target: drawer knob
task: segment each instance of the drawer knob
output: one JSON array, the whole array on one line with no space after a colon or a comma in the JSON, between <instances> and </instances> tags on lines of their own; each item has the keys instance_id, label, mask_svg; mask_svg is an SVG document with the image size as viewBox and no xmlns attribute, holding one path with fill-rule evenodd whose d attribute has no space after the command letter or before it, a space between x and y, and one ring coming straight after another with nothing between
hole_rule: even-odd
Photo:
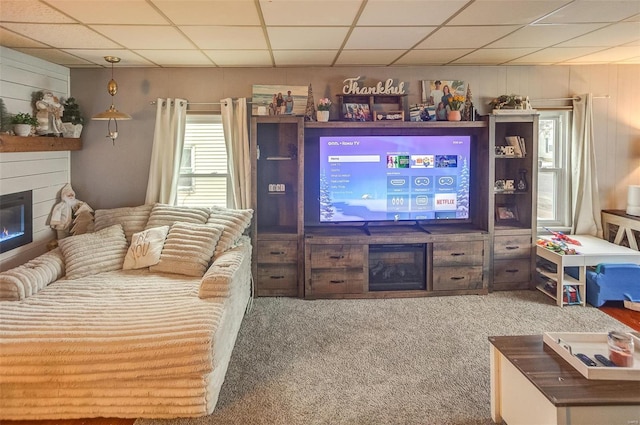
<instances>
[{"instance_id":1,"label":"drawer knob","mask_svg":"<svg viewBox=\"0 0 640 425\"><path fill-rule=\"evenodd\" d=\"M333 284L340 284L345 283L345 280L330 280L329 282Z\"/></svg>"},{"instance_id":2,"label":"drawer knob","mask_svg":"<svg viewBox=\"0 0 640 425\"><path fill-rule=\"evenodd\" d=\"M519 269L506 269L505 271L509 273L515 273L519 272Z\"/></svg>"},{"instance_id":3,"label":"drawer knob","mask_svg":"<svg viewBox=\"0 0 640 425\"><path fill-rule=\"evenodd\" d=\"M283 251L271 251L270 254L273 255L283 255L286 253Z\"/></svg>"},{"instance_id":4,"label":"drawer knob","mask_svg":"<svg viewBox=\"0 0 640 425\"><path fill-rule=\"evenodd\" d=\"M338 260L339 259L343 259L344 257L344 255L332 255L334 256L329 256L330 259L334 259Z\"/></svg>"},{"instance_id":5,"label":"drawer knob","mask_svg":"<svg viewBox=\"0 0 640 425\"><path fill-rule=\"evenodd\" d=\"M456 281L459 280L463 280L466 278L459 276L454 276L449 279Z\"/></svg>"},{"instance_id":6,"label":"drawer knob","mask_svg":"<svg viewBox=\"0 0 640 425\"><path fill-rule=\"evenodd\" d=\"M271 279L283 279L286 277L281 275L279 276L270 276Z\"/></svg>"},{"instance_id":7,"label":"drawer knob","mask_svg":"<svg viewBox=\"0 0 640 425\"><path fill-rule=\"evenodd\" d=\"M519 249L519 246L506 246L505 249L510 250L514 250Z\"/></svg>"},{"instance_id":8,"label":"drawer knob","mask_svg":"<svg viewBox=\"0 0 640 425\"><path fill-rule=\"evenodd\" d=\"M452 255L450 256L464 256L465 254L466 253L461 253L455 252L450 254Z\"/></svg>"}]
</instances>

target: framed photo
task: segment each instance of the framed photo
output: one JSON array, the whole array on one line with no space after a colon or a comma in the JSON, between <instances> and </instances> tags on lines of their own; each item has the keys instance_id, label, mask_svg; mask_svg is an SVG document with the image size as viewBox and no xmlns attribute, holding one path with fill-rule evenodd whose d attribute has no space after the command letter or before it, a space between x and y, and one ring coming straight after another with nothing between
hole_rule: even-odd
<instances>
[{"instance_id":1,"label":"framed photo","mask_svg":"<svg viewBox=\"0 0 640 425\"><path fill-rule=\"evenodd\" d=\"M266 115L304 115L306 110L308 94L308 86L265 85L252 85L252 115L262 115L265 110L262 108L266 107ZM259 106L260 108L261 113L259 113Z\"/></svg>"},{"instance_id":2,"label":"framed photo","mask_svg":"<svg viewBox=\"0 0 640 425\"><path fill-rule=\"evenodd\" d=\"M442 103L445 108L448 102L446 99L455 95L466 97L467 85L464 81L458 80L421 80L421 91L422 103L435 109L437 109L439 104Z\"/></svg>"},{"instance_id":3,"label":"framed photo","mask_svg":"<svg viewBox=\"0 0 640 425\"><path fill-rule=\"evenodd\" d=\"M496 222L505 224L518 222L519 218L516 204L497 204L495 210Z\"/></svg>"},{"instance_id":4,"label":"framed photo","mask_svg":"<svg viewBox=\"0 0 640 425\"><path fill-rule=\"evenodd\" d=\"M368 104L348 103L344 103L342 112L343 116L343 120L350 121L371 121L372 119L370 109Z\"/></svg>"}]
</instances>

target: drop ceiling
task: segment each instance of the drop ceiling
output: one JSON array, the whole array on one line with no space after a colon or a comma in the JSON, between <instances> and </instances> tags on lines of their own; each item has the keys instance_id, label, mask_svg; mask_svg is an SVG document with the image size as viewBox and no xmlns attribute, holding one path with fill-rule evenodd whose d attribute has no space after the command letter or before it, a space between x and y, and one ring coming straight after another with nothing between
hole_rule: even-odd
<instances>
[{"instance_id":1,"label":"drop ceiling","mask_svg":"<svg viewBox=\"0 0 640 425\"><path fill-rule=\"evenodd\" d=\"M431 65L570 65L593 64L640 64L640 0L275 0L0 0L0 45L71 68L110 66L102 59L109 54L123 59L119 66L164 67L189 67L400 66Z\"/></svg>"}]
</instances>

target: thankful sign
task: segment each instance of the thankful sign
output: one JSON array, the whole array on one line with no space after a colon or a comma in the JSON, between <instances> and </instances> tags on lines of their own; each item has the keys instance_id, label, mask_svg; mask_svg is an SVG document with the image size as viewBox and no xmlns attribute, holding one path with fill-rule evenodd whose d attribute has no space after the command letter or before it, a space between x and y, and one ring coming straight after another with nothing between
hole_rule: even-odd
<instances>
[{"instance_id":1,"label":"thankful sign","mask_svg":"<svg viewBox=\"0 0 640 425\"><path fill-rule=\"evenodd\" d=\"M394 85L393 79L388 79L385 81L379 81L375 86L361 86L359 82L361 76L351 78L344 79L343 94L346 95L401 95L405 94L404 87L405 83L403 82L398 83L398 86Z\"/></svg>"}]
</instances>

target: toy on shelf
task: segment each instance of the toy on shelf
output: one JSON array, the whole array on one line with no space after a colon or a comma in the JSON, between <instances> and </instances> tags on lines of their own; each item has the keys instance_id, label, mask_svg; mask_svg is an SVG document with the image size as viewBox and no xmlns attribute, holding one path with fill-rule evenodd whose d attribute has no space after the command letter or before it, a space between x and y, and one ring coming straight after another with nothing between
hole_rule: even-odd
<instances>
[{"instance_id":1,"label":"toy on shelf","mask_svg":"<svg viewBox=\"0 0 640 425\"><path fill-rule=\"evenodd\" d=\"M537 245L538 245L555 252L561 255L574 255L579 254L574 248L570 248L567 244L562 241L543 239L545 238L539 238L537 241Z\"/></svg>"},{"instance_id":2,"label":"toy on shelf","mask_svg":"<svg viewBox=\"0 0 640 425\"><path fill-rule=\"evenodd\" d=\"M545 227L545 230L549 231L553 236L552 240L558 241L565 242L569 244L580 246L582 246L580 242L574 239L569 237L562 232L557 232Z\"/></svg>"}]
</instances>

